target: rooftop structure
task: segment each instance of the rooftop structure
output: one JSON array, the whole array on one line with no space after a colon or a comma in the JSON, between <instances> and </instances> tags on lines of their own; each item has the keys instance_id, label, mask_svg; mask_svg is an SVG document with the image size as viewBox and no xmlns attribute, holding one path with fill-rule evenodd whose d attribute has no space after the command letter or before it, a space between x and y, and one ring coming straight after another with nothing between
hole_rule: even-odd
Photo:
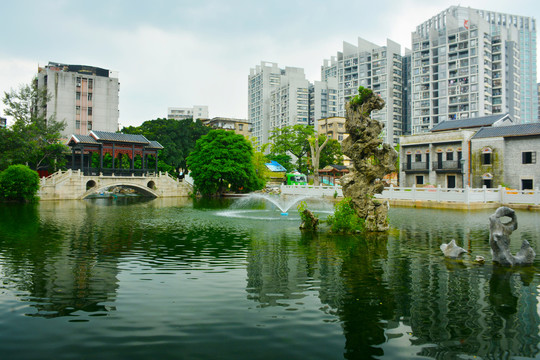
<instances>
[{"instance_id":1,"label":"rooftop structure","mask_svg":"<svg viewBox=\"0 0 540 360\"><path fill-rule=\"evenodd\" d=\"M193 119L193 121L200 119L208 119L209 117L208 106L204 105L196 105L190 108L188 107L168 107L167 118L170 119L180 120L189 119Z\"/></svg>"},{"instance_id":2,"label":"rooftop structure","mask_svg":"<svg viewBox=\"0 0 540 360\"><path fill-rule=\"evenodd\" d=\"M114 132L118 130L119 108L119 88L118 73L97 67L84 65L73 65L50 62L47 66L38 68L37 83L39 88L45 87L50 97L45 110L47 119L53 117L58 121L65 122L66 126L62 133L63 138L68 138L71 134L86 135L95 130Z\"/></svg>"}]
</instances>

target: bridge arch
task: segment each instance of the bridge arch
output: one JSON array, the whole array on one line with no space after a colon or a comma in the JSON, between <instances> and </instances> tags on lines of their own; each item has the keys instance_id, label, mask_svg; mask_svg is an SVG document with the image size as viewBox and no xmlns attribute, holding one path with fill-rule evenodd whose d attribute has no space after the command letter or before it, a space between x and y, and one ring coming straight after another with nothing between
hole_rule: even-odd
<instances>
[{"instance_id":1,"label":"bridge arch","mask_svg":"<svg viewBox=\"0 0 540 360\"><path fill-rule=\"evenodd\" d=\"M87 191L93 188L97 185L95 181L93 180L89 180L86 184L86 189Z\"/></svg>"},{"instance_id":2,"label":"bridge arch","mask_svg":"<svg viewBox=\"0 0 540 360\"><path fill-rule=\"evenodd\" d=\"M118 186L129 187L139 191L145 195L150 196L156 198L161 197L155 189L155 184L153 188L148 187L139 184L121 181L121 182L110 183L99 186L95 186L88 189L81 197L81 199L85 199L91 195L96 194L108 188ZM92 180L87 183L87 185L91 182Z\"/></svg>"}]
</instances>

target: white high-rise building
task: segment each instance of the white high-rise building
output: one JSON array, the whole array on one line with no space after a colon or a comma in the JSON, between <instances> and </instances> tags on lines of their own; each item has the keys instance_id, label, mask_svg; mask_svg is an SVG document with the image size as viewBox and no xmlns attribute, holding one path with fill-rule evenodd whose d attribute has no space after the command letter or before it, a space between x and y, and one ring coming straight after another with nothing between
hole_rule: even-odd
<instances>
[{"instance_id":1,"label":"white high-rise building","mask_svg":"<svg viewBox=\"0 0 540 360\"><path fill-rule=\"evenodd\" d=\"M310 92L315 87L320 91L316 96L319 100L324 88L328 92L329 87L319 82L315 85L311 84L305 77L304 69L292 67L279 68L278 63L263 62L251 69L248 79L248 120L252 125L252 134L261 145L269 142L269 138L273 129L299 124L308 125L313 125L310 119L311 105L310 100Z\"/></svg>"},{"instance_id":2,"label":"white high-rise building","mask_svg":"<svg viewBox=\"0 0 540 360\"><path fill-rule=\"evenodd\" d=\"M444 120L474 118L485 115L509 113L515 122L526 122L535 121L538 117L538 101L536 85L536 26L533 18L453 6L418 26L412 37L412 133L425 132Z\"/></svg>"},{"instance_id":3,"label":"white high-rise building","mask_svg":"<svg viewBox=\"0 0 540 360\"><path fill-rule=\"evenodd\" d=\"M309 121L310 125L314 125L317 130L318 128L317 121L320 119L334 117L338 115L338 91L337 78L333 77L325 81L314 81L314 83L310 85L309 93L310 99L310 108Z\"/></svg>"},{"instance_id":4,"label":"white high-rise building","mask_svg":"<svg viewBox=\"0 0 540 360\"><path fill-rule=\"evenodd\" d=\"M51 100L47 101L46 113L47 118L54 116L57 121L65 121L66 127L62 133L63 138L68 138L71 134L87 135L92 130L111 132L116 132L118 128L119 110L119 89L120 85L117 73L97 67L82 65L72 65L49 62L47 66L38 69L37 80L39 88L46 87Z\"/></svg>"},{"instance_id":5,"label":"white high-rise building","mask_svg":"<svg viewBox=\"0 0 540 360\"><path fill-rule=\"evenodd\" d=\"M194 121L198 119L208 119L209 115L208 106L202 105L196 105L190 108L184 107L168 107L167 119L173 119L177 120L192 119Z\"/></svg>"},{"instance_id":6,"label":"white high-rise building","mask_svg":"<svg viewBox=\"0 0 540 360\"><path fill-rule=\"evenodd\" d=\"M338 103L337 116L345 116L345 104L358 93L359 86L371 89L385 100L386 105L382 110L373 112L371 117L384 123L385 127L383 135L386 143L396 144L402 134L402 63L401 46L388 39L386 46L380 46L358 37L358 42L356 46L346 42L343 43L343 50L329 60L325 60L321 70L321 79L328 82L332 78L336 78L338 85Z\"/></svg>"}]
</instances>

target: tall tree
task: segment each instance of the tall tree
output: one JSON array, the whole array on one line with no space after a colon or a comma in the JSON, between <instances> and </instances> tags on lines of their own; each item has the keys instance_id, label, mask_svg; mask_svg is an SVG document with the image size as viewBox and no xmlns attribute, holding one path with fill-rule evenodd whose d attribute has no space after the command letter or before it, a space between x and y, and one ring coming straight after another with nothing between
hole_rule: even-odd
<instances>
[{"instance_id":1,"label":"tall tree","mask_svg":"<svg viewBox=\"0 0 540 360\"><path fill-rule=\"evenodd\" d=\"M343 165L343 154L341 144L337 140L333 139L329 139L329 141L321 152L319 162L319 169L323 168L329 165Z\"/></svg>"},{"instance_id":2,"label":"tall tree","mask_svg":"<svg viewBox=\"0 0 540 360\"><path fill-rule=\"evenodd\" d=\"M307 155L310 150L310 145L308 139L315 134L313 126L296 124L297 125L287 126L280 129L274 129L269 139L272 141L271 150L272 155L282 155L291 154L297 159L296 161L297 169L302 172L307 172Z\"/></svg>"},{"instance_id":3,"label":"tall tree","mask_svg":"<svg viewBox=\"0 0 540 360\"><path fill-rule=\"evenodd\" d=\"M186 168L186 160L191 151L195 148L196 141L203 135L207 134L210 129L202 124L200 120L194 122L190 119L182 120L178 120L159 118L158 119L147 121L137 127L131 126L122 128L122 132L128 134L139 134L144 136L148 139L158 141L164 148L159 155L159 160L177 170Z\"/></svg>"},{"instance_id":4,"label":"tall tree","mask_svg":"<svg viewBox=\"0 0 540 360\"><path fill-rule=\"evenodd\" d=\"M65 164L65 158L64 154L67 150L66 146L61 143L61 132L65 127L64 122L57 122L53 116L47 118L45 108L49 98L46 88L38 88L35 79L31 84L23 85L17 90L12 89L4 94L2 101L5 106L4 114L12 118L14 123L11 127L0 131L0 169L4 169L11 164L28 164L31 168L36 170L48 168L53 171Z\"/></svg>"},{"instance_id":5,"label":"tall tree","mask_svg":"<svg viewBox=\"0 0 540 360\"><path fill-rule=\"evenodd\" d=\"M190 175L194 180L195 188L204 196L213 196L223 194L228 187L232 191L236 192L240 191L247 192L262 188L263 183L256 174L252 159L253 157L253 149L251 143L242 136L229 131L221 130L211 130L208 134L201 137L196 143L194 151L190 154L187 160L187 165L191 172Z\"/></svg>"},{"instance_id":6,"label":"tall tree","mask_svg":"<svg viewBox=\"0 0 540 360\"><path fill-rule=\"evenodd\" d=\"M319 134L321 135L316 135L308 139L309 142L312 161L313 172L314 176L314 185L317 186L320 184L319 177L319 163L321 152L329 141L329 138L323 134Z\"/></svg>"}]
</instances>

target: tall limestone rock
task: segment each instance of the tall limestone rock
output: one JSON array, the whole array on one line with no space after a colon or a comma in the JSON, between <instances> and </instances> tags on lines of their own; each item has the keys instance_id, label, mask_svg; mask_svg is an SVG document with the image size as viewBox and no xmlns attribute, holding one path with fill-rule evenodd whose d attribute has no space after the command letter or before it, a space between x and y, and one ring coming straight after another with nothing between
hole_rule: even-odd
<instances>
[{"instance_id":1,"label":"tall limestone rock","mask_svg":"<svg viewBox=\"0 0 540 360\"><path fill-rule=\"evenodd\" d=\"M384 126L382 123L369 117L372 111L382 109L385 105L384 100L370 90L360 87L359 94L346 105L346 120L345 124L346 130L349 135L342 143L343 153L351 158L354 168L351 172L342 178L342 183L344 196L351 198L356 212L359 217L365 219L365 227L367 231L387 231L389 226L387 217L388 209L387 201L382 202L374 198L374 194L381 194L385 186L381 181L385 175L395 171L395 164L397 157L396 151L388 144L383 143L383 139L379 137Z\"/></svg>"}]
</instances>

